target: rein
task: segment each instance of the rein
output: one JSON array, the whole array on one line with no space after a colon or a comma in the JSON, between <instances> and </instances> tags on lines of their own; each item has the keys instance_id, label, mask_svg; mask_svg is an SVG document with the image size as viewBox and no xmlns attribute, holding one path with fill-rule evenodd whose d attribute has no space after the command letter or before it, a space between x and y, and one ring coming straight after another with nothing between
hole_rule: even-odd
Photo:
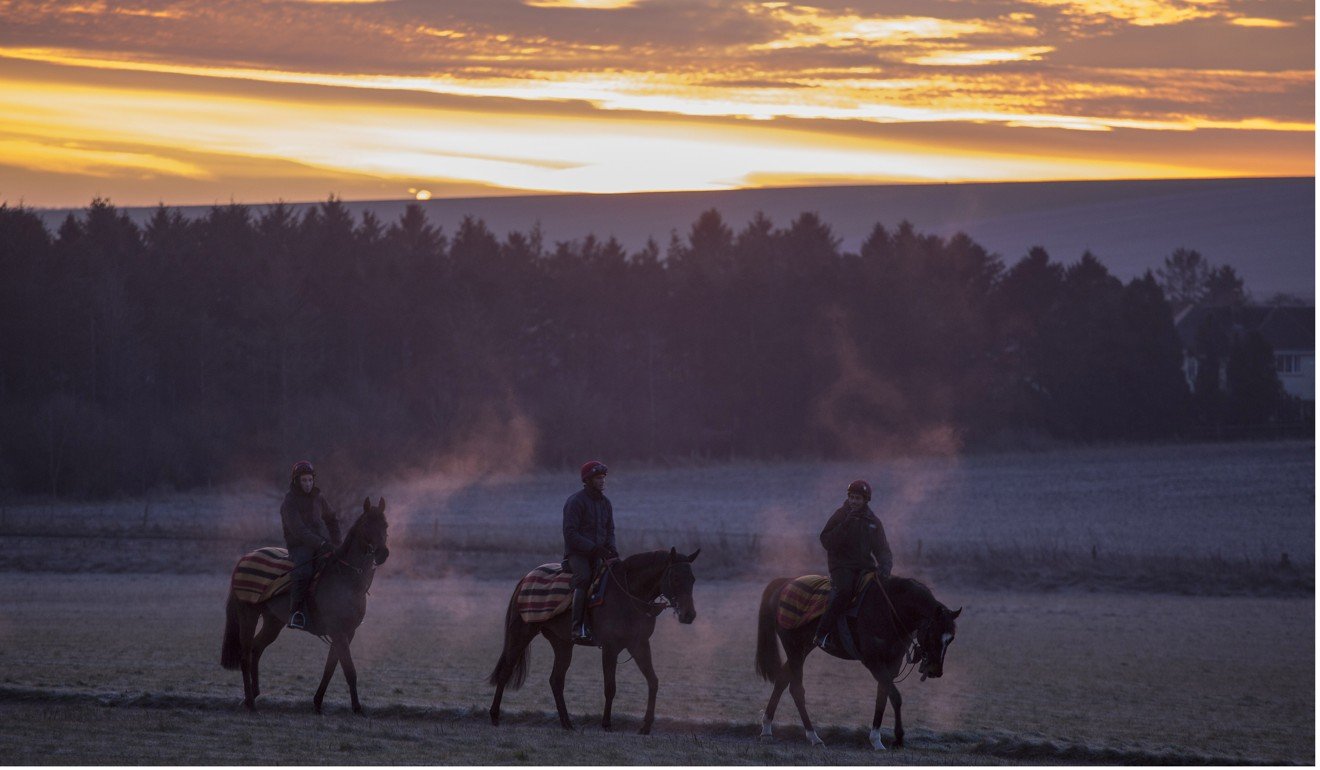
<instances>
[{"instance_id":1,"label":"rein","mask_svg":"<svg viewBox=\"0 0 1320 770\"><path fill-rule=\"evenodd\" d=\"M646 600L634 595L629 591L626 583L620 581L612 565L607 567L607 572L613 581L628 598L645 608L661 611L667 608L675 608L676 606L666 594L664 587L664 583L669 571L674 566L672 562L665 567L660 576L659 597L662 601Z\"/></svg>"},{"instance_id":2,"label":"rein","mask_svg":"<svg viewBox=\"0 0 1320 770\"><path fill-rule=\"evenodd\" d=\"M912 633L907 631L897 610L884 587L882 581L877 577L875 581L891 612L896 626L903 634L905 638L910 638L909 650L905 657L908 659L906 663L907 668L900 678L893 680L895 684L905 680L915 668L920 660L924 660L927 654L919 639ZM920 652L920 656L911 655L913 647Z\"/></svg>"}]
</instances>

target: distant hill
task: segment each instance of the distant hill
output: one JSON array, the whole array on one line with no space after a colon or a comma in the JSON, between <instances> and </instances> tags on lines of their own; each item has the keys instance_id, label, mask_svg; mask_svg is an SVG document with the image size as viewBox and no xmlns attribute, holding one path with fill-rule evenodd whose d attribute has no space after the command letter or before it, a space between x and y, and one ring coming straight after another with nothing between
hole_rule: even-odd
<instances>
[{"instance_id":1,"label":"distant hill","mask_svg":"<svg viewBox=\"0 0 1320 770\"><path fill-rule=\"evenodd\" d=\"M1309 178L996 183L785 188L729 191L598 195L545 195L432 200L420 203L431 221L451 233L465 215L481 218L497 234L530 229L538 221L547 243L592 235L615 238L632 251L653 237L663 249L674 231L682 238L701 212L715 207L736 232L759 210L783 227L804 210L817 212L842 240L842 248L855 251L877 222L891 228L906 219L922 232L949 236L961 230L1011 265L1035 245L1043 246L1057 262L1073 263L1089 248L1117 276L1125 280L1157 267L1177 247L1196 249L1213 264L1232 264L1258 300L1283 292L1313 299L1315 291L1315 181ZM347 202L353 212L371 211L387 222L397 219L411 201ZM68 211L40 211L52 231ZM145 220L151 209L125 209L137 221ZM208 207L178 207L187 216L200 216Z\"/></svg>"}]
</instances>

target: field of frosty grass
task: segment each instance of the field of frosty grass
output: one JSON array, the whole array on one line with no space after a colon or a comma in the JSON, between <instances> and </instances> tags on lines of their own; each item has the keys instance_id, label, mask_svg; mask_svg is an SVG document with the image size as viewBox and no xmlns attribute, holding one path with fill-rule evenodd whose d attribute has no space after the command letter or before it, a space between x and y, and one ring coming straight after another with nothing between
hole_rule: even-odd
<instances>
[{"instance_id":1,"label":"field of frosty grass","mask_svg":"<svg viewBox=\"0 0 1320 770\"><path fill-rule=\"evenodd\" d=\"M376 716L364 722L343 716L344 682L333 682L324 723L306 714L324 650L316 639L286 634L269 652L263 685L270 709L253 722L235 718L240 679L217 665L223 590L235 556L251 546L278 543L278 488L81 505L13 504L0 507L0 536L10 556L0 621L0 750L23 763L67 762L559 763L994 763L1139 764L1228 762L1307 763L1314 762L1314 445L1300 442L1106 448L875 463L793 463L641 468L615 463L609 482L623 551L666 545L705 549L696 566L698 622L686 627L663 615L655 636L661 687L656 738L601 734L592 721L601 705L599 656L582 650L569 676L569 709L588 733L564 738L553 725L547 645L536 641L528 684L506 700L512 723L488 733L483 715L507 594L526 568L559 558L561 501L578 486L571 471L510 476L476 473L413 479L364 490L333 490L351 519L364 493L388 498L393 556L380 573L355 650L363 699ZM768 689L750 670L754 607L765 575L823 570L816 534L849 480L870 478L901 572L919 574L941 599L967 607L942 680L903 683L909 751L882 759L862 749L875 689L858 665L814 656L807 666L808 704L835 752L821 757L806 751L792 706L784 702L777 721L782 743L763 747L751 738ZM635 729L645 688L632 663L624 663L616 709L623 730ZM108 732L146 719L157 727L160 741L113 741ZM268 751L270 729L299 735L285 755ZM1291 554L1291 579L1277 578L1281 554ZM1242 590L1245 582L1274 580L1266 591ZM1138 586L1112 575L1136 570ZM1242 578L1216 589L1221 572ZM1186 574L1153 567L1172 561Z\"/></svg>"},{"instance_id":2,"label":"field of frosty grass","mask_svg":"<svg viewBox=\"0 0 1320 770\"><path fill-rule=\"evenodd\" d=\"M868 478L876 489L873 507L884 523L901 573L932 564L994 560L1036 561L1049 570L1068 560L1110 560L1113 570L1190 559L1192 568L1213 574L1223 563L1272 568L1283 562L1306 573L1314 561L1314 446L1311 441L1092 448L948 458L931 457L870 463L742 463L654 469L615 463L606 490L614 503L621 550L625 553L656 547L705 548L706 567L728 575L823 569L817 533L852 478ZM563 500L579 486L571 471L508 475L471 471L403 480L361 490L336 489L332 475L321 480L346 522L358 513L363 493L387 498L393 547L427 553L416 568L435 575L440 553L458 570L495 576L523 563L557 560L561 551L560 519ZM248 547L282 542L276 512L283 489L272 481L270 489L85 505L12 505L0 510L0 536L85 535L177 539L185 572L227 562ZM142 546L133 564L115 564L113 554L89 553L84 557L111 570L171 571L151 547ZM22 568L37 568L35 552L52 546L39 542Z\"/></svg>"}]
</instances>

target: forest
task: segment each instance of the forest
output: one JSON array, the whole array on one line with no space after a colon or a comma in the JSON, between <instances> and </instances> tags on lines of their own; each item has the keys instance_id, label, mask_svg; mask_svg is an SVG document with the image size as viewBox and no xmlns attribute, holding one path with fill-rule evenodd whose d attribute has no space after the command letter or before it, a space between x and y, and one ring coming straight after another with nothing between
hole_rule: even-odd
<instances>
[{"instance_id":1,"label":"forest","mask_svg":"<svg viewBox=\"0 0 1320 770\"><path fill-rule=\"evenodd\" d=\"M713 209L663 246L653 241L636 252L590 234L569 242L545 243L537 230L500 235L472 217L445 233L413 205L394 223L352 214L334 196L300 214L287 204L218 206L192 220L161 204L143 227L100 198L50 232L30 208L0 207L0 494L103 497L279 477L294 460L306 457L372 479L424 473L474 450L495 455L495 470L575 466L587 457L655 463L856 458L1029 447L1048 442L1166 441L1204 436L1208 427L1295 422L1298 408L1280 387L1269 348L1258 335L1225 336L1216 347L1228 361L1225 387L1211 377L1193 393L1184 377L1174 307L1193 301L1244 303L1248 295L1230 265L1210 270L1193 250L1165 256L1164 268L1123 283L1092 253L1065 264L1037 247L1010 264L962 234L947 238L917 232L910 223L877 224L856 253L845 251L820 213L805 212L785 224L758 215L737 232Z\"/></svg>"}]
</instances>

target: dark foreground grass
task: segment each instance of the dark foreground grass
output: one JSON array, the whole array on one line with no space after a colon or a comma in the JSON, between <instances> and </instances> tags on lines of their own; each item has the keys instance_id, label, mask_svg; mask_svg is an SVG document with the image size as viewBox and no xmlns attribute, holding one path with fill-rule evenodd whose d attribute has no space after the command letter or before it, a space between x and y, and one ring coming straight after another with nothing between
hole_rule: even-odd
<instances>
[{"instance_id":1,"label":"dark foreground grass","mask_svg":"<svg viewBox=\"0 0 1320 770\"><path fill-rule=\"evenodd\" d=\"M364 717L331 708L324 717L310 715L305 702L270 698L256 714L243 711L235 699L143 693L101 693L0 687L0 748L6 764L29 765L678 765L1176 765L1251 764L1247 759L1174 750L1160 751L1048 740L1041 736L909 730L907 749L880 752L868 749L864 730L822 730L828 749L811 749L801 739L800 730L784 730L780 741L760 742L757 725L658 719L654 736L637 736L635 720L620 719L620 732L606 733L595 727L569 732L559 728L552 712L509 712L500 728L490 726L481 708L440 709L389 705L374 708Z\"/></svg>"}]
</instances>

